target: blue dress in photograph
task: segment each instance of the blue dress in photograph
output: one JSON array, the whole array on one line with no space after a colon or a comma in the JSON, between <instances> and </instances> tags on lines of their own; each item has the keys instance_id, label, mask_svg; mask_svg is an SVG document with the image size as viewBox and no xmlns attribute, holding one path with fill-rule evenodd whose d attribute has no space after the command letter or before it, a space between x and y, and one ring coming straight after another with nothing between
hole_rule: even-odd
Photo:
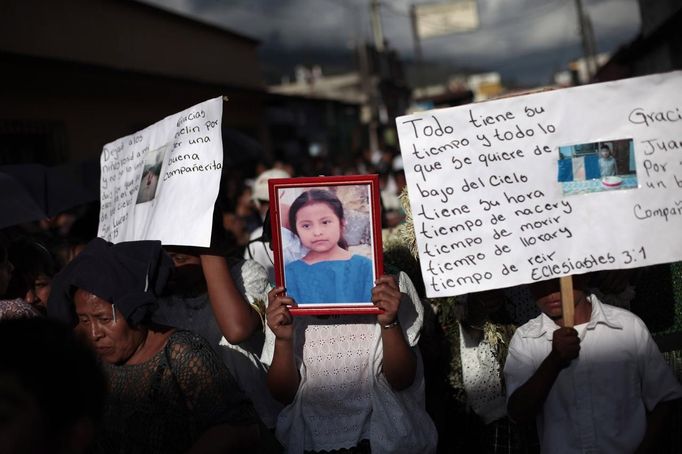
<instances>
[{"instance_id":1,"label":"blue dress in photograph","mask_svg":"<svg viewBox=\"0 0 682 454\"><path fill-rule=\"evenodd\" d=\"M310 265L301 260L294 261L285 266L286 293L299 304L332 304L370 302L373 285L373 262L364 256L354 255L348 260L337 260L323 261Z\"/></svg>"}]
</instances>

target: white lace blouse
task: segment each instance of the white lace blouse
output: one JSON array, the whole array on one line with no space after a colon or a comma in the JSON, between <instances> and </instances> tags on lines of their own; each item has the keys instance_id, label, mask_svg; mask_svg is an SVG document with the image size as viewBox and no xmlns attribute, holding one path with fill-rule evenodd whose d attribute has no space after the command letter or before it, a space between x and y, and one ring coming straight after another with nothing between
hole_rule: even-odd
<instances>
[{"instance_id":1,"label":"white lace blouse","mask_svg":"<svg viewBox=\"0 0 682 454\"><path fill-rule=\"evenodd\" d=\"M383 349L381 339L381 329L374 316L338 316L324 319L312 317L295 318L295 348L301 379L294 401L280 413L277 423L276 435L290 453L298 453L307 450L327 450L354 447L363 439L369 439L373 453L424 453L435 452L437 437L435 427L424 409L424 383L422 362L417 349L418 367L414 382L407 390L394 392L382 374ZM410 346L416 347L423 320L423 307L413 286L406 274L401 273L399 279L400 290L404 293L399 310L399 318L404 335ZM274 334L268 329L261 359L266 364L271 364L274 351Z\"/></svg>"},{"instance_id":2,"label":"white lace blouse","mask_svg":"<svg viewBox=\"0 0 682 454\"><path fill-rule=\"evenodd\" d=\"M495 356L493 347L484 340L479 341L469 334L467 330L460 323L460 348L463 382L467 397L467 401L475 413L487 424L506 416L506 400L505 391L502 386L500 374L500 365Z\"/></svg>"}]
</instances>

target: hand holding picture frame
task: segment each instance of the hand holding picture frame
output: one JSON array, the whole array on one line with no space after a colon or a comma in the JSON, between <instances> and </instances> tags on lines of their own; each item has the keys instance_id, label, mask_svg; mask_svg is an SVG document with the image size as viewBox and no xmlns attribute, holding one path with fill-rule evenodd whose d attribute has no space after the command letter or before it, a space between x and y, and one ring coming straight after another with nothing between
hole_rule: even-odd
<instances>
[{"instance_id":1,"label":"hand holding picture frame","mask_svg":"<svg viewBox=\"0 0 682 454\"><path fill-rule=\"evenodd\" d=\"M273 179L269 181L272 240L274 254L276 285L285 287L287 295L295 301L296 305L289 308L293 315L351 314L373 314L382 312L371 302L371 291L377 278L383 274L379 181L377 175L357 176L345 176Z\"/></svg>"}]
</instances>

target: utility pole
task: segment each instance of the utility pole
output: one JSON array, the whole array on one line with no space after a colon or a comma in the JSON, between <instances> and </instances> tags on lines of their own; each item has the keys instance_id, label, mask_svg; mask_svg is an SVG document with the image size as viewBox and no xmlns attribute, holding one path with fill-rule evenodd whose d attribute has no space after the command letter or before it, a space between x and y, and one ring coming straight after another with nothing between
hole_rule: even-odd
<instances>
[{"instance_id":1,"label":"utility pole","mask_svg":"<svg viewBox=\"0 0 682 454\"><path fill-rule=\"evenodd\" d=\"M412 4L410 8L410 15L413 38L414 45L415 59L418 63L421 63L422 59L421 41L420 40L417 22L417 18L416 5Z\"/></svg>"},{"instance_id":2,"label":"utility pole","mask_svg":"<svg viewBox=\"0 0 682 454\"><path fill-rule=\"evenodd\" d=\"M378 135L379 123L379 100L378 83L379 75L375 73L379 68L375 65L371 65L366 51L363 57L366 59L367 77L367 93L370 110L370 115L369 128L368 132L370 149L374 151L379 149L379 139ZM371 27L374 40L374 46L376 51L377 59L381 59L384 48L384 40L381 22L380 11L380 0L371 0L370 7ZM377 61L373 63L381 63Z\"/></svg>"},{"instance_id":3,"label":"utility pole","mask_svg":"<svg viewBox=\"0 0 682 454\"><path fill-rule=\"evenodd\" d=\"M587 13L584 17L587 40L588 50L592 63L594 71L593 76L595 75L598 70L597 51L596 43L593 26L590 16Z\"/></svg>"},{"instance_id":4,"label":"utility pole","mask_svg":"<svg viewBox=\"0 0 682 454\"><path fill-rule=\"evenodd\" d=\"M384 49L384 40L382 27L380 13L380 0L371 0L371 26L374 39L374 43L375 47L378 52L382 52Z\"/></svg>"},{"instance_id":5,"label":"utility pole","mask_svg":"<svg viewBox=\"0 0 682 454\"><path fill-rule=\"evenodd\" d=\"M579 27L587 73L588 81L595 75L597 70L595 58L595 50L593 30L589 18L585 14L583 9L582 0L575 0L576 7Z\"/></svg>"}]
</instances>

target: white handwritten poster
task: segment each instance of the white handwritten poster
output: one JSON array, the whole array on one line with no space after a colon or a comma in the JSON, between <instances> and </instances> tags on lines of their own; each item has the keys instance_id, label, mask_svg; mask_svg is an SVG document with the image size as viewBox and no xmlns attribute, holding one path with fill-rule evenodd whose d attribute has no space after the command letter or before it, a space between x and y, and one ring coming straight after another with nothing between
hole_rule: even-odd
<instances>
[{"instance_id":1,"label":"white handwritten poster","mask_svg":"<svg viewBox=\"0 0 682 454\"><path fill-rule=\"evenodd\" d=\"M98 236L112 242L139 240L161 240L163 244L183 245L205 247L210 246L213 207L218 193L223 159L221 128L223 100L219 97L202 103L166 118L140 131L112 142L104 146L101 156L101 175L100 190L101 204Z\"/></svg>"},{"instance_id":2,"label":"white handwritten poster","mask_svg":"<svg viewBox=\"0 0 682 454\"><path fill-rule=\"evenodd\" d=\"M635 267L682 260L682 71L552 91L415 114L398 118L397 123L423 275L429 297L449 296L599 270Z\"/></svg>"}]
</instances>

